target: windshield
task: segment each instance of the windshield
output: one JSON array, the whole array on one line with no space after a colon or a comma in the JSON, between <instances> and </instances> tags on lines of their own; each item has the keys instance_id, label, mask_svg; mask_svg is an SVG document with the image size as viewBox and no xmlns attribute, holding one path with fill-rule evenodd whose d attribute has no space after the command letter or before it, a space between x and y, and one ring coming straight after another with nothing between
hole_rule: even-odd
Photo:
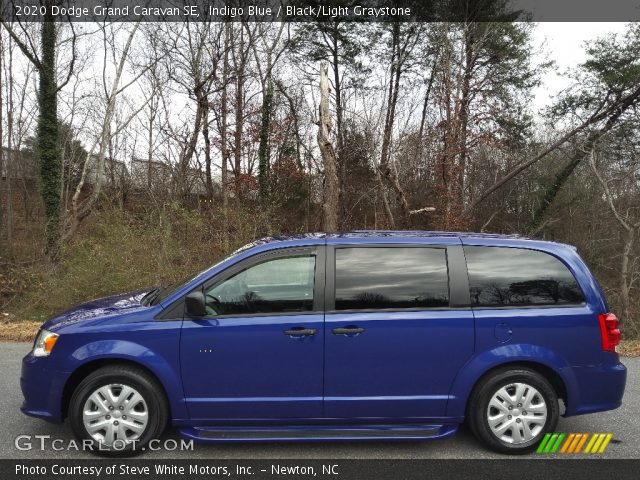
<instances>
[{"instance_id":1,"label":"windshield","mask_svg":"<svg viewBox=\"0 0 640 480\"><path fill-rule=\"evenodd\" d=\"M170 296L181 289L187 284L209 271L215 268L224 262L236 256L244 250L244 247L234 252L229 256L217 263L194 275L191 275L183 280L164 286L157 287L149 292L141 300L142 305L156 305L166 298Z\"/></svg>"}]
</instances>

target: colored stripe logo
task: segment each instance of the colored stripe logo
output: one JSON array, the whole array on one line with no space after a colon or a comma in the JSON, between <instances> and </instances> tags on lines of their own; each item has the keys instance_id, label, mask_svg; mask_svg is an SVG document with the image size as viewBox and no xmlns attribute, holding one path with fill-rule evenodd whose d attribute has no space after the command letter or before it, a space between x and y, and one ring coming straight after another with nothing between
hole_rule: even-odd
<instances>
[{"instance_id":1,"label":"colored stripe logo","mask_svg":"<svg viewBox=\"0 0 640 480\"><path fill-rule=\"evenodd\" d=\"M613 433L571 433L567 434L563 433L547 433L539 444L536 452L539 454L577 454L581 453L588 454L602 454L607 447L613 436Z\"/></svg>"}]
</instances>

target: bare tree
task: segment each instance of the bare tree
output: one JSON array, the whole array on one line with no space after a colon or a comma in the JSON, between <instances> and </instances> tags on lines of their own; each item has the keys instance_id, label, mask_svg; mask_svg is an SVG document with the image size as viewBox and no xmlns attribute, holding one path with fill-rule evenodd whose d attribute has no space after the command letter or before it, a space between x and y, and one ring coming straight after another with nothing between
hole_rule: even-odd
<instances>
[{"instance_id":1,"label":"bare tree","mask_svg":"<svg viewBox=\"0 0 640 480\"><path fill-rule=\"evenodd\" d=\"M611 180L605 179L598 166L596 148L594 144L589 152L590 164L591 169L601 188L608 207L619 226L622 232L623 245L619 275L620 303L622 311L622 318L627 326L631 327L634 331L634 336L640 335L640 329L633 319L631 304L631 293L633 273L631 267L634 263L632 257L640 225L640 220L637 209L628 207L623 209L617 205L616 198L610 187ZM629 178L633 184L637 185L638 161L630 162L631 169L623 172L623 177Z\"/></svg>"},{"instance_id":2,"label":"bare tree","mask_svg":"<svg viewBox=\"0 0 640 480\"><path fill-rule=\"evenodd\" d=\"M255 31L247 28L247 32L251 38L251 43L262 86L262 104L258 155L258 171L259 191L261 200L265 200L269 195L270 188L269 181L270 159L270 150L269 139L271 122L274 108L273 101L274 90L273 71L278 60L287 47L281 40L285 27L285 23L281 22L273 32L271 25L259 24Z\"/></svg>"},{"instance_id":3,"label":"bare tree","mask_svg":"<svg viewBox=\"0 0 640 480\"><path fill-rule=\"evenodd\" d=\"M121 80L131 48L134 37L140 24L136 22L129 32L115 69L114 77L110 85L107 76L103 73L103 82L105 111L99 126L99 131L91 147L88 151L83 167L81 176L72 199L71 217L63 237L65 241L71 238L76 232L82 221L89 215L99 197L104 179L105 167L105 157L111 141L116 135L126 128L130 123L145 107L149 103L149 98L139 107L132 112L113 129L112 123L116 109L116 104L119 96L145 73L150 67L146 68L127 83L122 85ZM90 195L82 201L81 196L88 174L92 169L95 176L95 182ZM110 25L105 25L103 29L104 49L104 67L106 70L107 58L107 41ZM98 151L94 154L97 147Z\"/></svg>"},{"instance_id":4,"label":"bare tree","mask_svg":"<svg viewBox=\"0 0 640 480\"><path fill-rule=\"evenodd\" d=\"M380 177L384 179L395 192L401 209L403 220L406 220L409 214L409 204L404 191L400 184L395 167L390 161L390 155L392 135L395 125L399 91L402 77L411 66L413 51L421 37L419 24L412 24L404 28L399 22L393 22L390 28L390 64L389 71L390 75L387 92L387 104L382 139L380 159L378 166ZM390 225L394 228L395 222L387 200L384 201ZM384 188L380 194L386 196Z\"/></svg>"}]
</instances>

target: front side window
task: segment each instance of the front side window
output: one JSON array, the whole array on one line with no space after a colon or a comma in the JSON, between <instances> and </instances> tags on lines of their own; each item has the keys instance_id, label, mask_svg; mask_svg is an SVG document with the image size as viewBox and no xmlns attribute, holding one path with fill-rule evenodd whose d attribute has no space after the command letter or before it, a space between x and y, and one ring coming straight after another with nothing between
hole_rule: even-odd
<instances>
[{"instance_id":1,"label":"front side window","mask_svg":"<svg viewBox=\"0 0 640 480\"><path fill-rule=\"evenodd\" d=\"M277 258L256 264L205 290L205 298L206 308L208 316L251 314L273 314L293 312L304 312L313 310L315 263L315 256L306 255Z\"/></svg>"},{"instance_id":2,"label":"front side window","mask_svg":"<svg viewBox=\"0 0 640 480\"><path fill-rule=\"evenodd\" d=\"M335 310L426 308L449 307L448 275L445 249L439 248L393 247L361 247L357 248L340 248L335 250Z\"/></svg>"},{"instance_id":3,"label":"front side window","mask_svg":"<svg viewBox=\"0 0 640 480\"><path fill-rule=\"evenodd\" d=\"M581 304L584 300L583 292L569 269L556 257L543 252L518 248L496 247L465 246L464 250L467 263L470 287L471 301L473 306L495 307L512 305L518 306Z\"/></svg>"}]
</instances>

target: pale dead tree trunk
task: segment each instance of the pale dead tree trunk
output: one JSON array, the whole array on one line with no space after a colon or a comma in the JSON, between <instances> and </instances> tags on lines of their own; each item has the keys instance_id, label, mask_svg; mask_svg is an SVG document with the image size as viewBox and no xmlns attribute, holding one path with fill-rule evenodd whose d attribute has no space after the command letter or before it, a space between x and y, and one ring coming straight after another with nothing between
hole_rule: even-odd
<instances>
[{"instance_id":1,"label":"pale dead tree trunk","mask_svg":"<svg viewBox=\"0 0 640 480\"><path fill-rule=\"evenodd\" d=\"M329 105L330 92L327 67L323 61L320 65L320 90L319 123L317 138L323 161L325 177L324 182L323 227L326 232L334 232L338 230L339 192L339 183L337 171L337 164L335 150L330 138L332 127Z\"/></svg>"},{"instance_id":2,"label":"pale dead tree trunk","mask_svg":"<svg viewBox=\"0 0 640 480\"><path fill-rule=\"evenodd\" d=\"M622 318L626 326L630 326L634 331L636 337L640 332L636 324L632 321L630 292L632 283L630 276L630 262L631 256L635 242L637 231L640 227L640 221L632 222L627 216L626 218L621 214L616 206L607 181L603 177L597 168L596 159L595 146L591 148L590 157L590 164L595 177L600 184L608 206L616 220L623 230L623 246L621 263L619 280L620 284L620 301L622 309Z\"/></svg>"},{"instance_id":3,"label":"pale dead tree trunk","mask_svg":"<svg viewBox=\"0 0 640 480\"><path fill-rule=\"evenodd\" d=\"M71 217L68 228L63 237L63 241L68 241L75 233L83 220L88 216L100 195L103 176L106 151L112 138L120 132L147 104L148 100L121 125L113 132L111 126L118 95L131 83L121 88L119 86L122 75L133 39L139 26L139 22L132 27L118 63L110 91L104 86L107 93L105 114L102 120L100 132L89 150L85 159L80 179L73 196ZM92 162L94 162L96 175L94 187L90 196L81 203L80 198ZM92 159L94 149L99 146L97 158Z\"/></svg>"}]
</instances>

